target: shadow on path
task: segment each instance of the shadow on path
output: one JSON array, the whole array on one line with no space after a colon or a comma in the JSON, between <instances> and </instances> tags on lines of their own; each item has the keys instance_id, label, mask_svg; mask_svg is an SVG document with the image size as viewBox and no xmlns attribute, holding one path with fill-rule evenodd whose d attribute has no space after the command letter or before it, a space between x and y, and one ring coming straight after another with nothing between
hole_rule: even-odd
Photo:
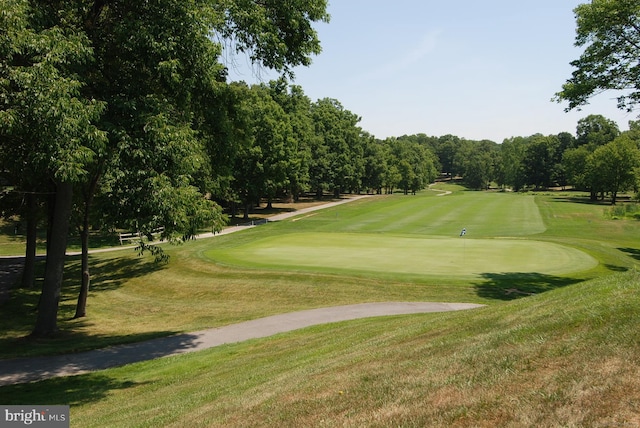
<instances>
[{"instance_id":1,"label":"shadow on path","mask_svg":"<svg viewBox=\"0 0 640 428\"><path fill-rule=\"evenodd\" d=\"M205 349L224 344L235 343L251 339L268 337L277 334L316 325L362 318L382 316L463 310L477 308L485 305L460 303L404 302L361 303L360 304L314 309L277 315L194 333L179 334L126 345L120 345L102 349L75 354L23 359L5 360L0 362L0 386L29 382L60 376L67 376L105 369L157 358Z\"/></svg>"}]
</instances>

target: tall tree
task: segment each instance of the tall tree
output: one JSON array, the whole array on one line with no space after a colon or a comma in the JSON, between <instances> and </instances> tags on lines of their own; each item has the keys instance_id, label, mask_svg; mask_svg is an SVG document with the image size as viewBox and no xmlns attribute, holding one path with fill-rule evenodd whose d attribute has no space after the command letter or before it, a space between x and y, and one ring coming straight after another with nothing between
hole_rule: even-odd
<instances>
[{"instance_id":1,"label":"tall tree","mask_svg":"<svg viewBox=\"0 0 640 428\"><path fill-rule=\"evenodd\" d=\"M499 184L510 186L513 190L517 192L525 186L526 182L524 171L524 159L526 151L526 146L528 143L528 139L524 137L513 137L504 140L500 147L499 167L497 172Z\"/></svg>"},{"instance_id":2,"label":"tall tree","mask_svg":"<svg viewBox=\"0 0 640 428\"><path fill-rule=\"evenodd\" d=\"M364 173L364 150L365 138L360 127L356 126L360 120L358 116L344 108L338 100L326 98L317 101L312 106L312 116L315 127L315 132L319 139L312 161L311 170L315 173L312 179L316 188L317 195L321 195L322 189L332 189L335 198L344 190L359 190L361 186L361 179Z\"/></svg>"},{"instance_id":3,"label":"tall tree","mask_svg":"<svg viewBox=\"0 0 640 428\"><path fill-rule=\"evenodd\" d=\"M577 124L575 145L579 146L586 145L592 150L599 146L606 144L614 140L620 133L618 126L615 122L601 115L590 115L579 120Z\"/></svg>"},{"instance_id":4,"label":"tall tree","mask_svg":"<svg viewBox=\"0 0 640 428\"><path fill-rule=\"evenodd\" d=\"M596 171L597 181L597 189L603 193L609 193L611 196L611 204L615 205L617 200L617 196L619 192L631 189L637 183L636 170L640 165L640 150L638 149L637 142L633 140L627 135L624 134L608 144L598 147L595 151L591 153L587 159L588 168Z\"/></svg>"},{"instance_id":5,"label":"tall tree","mask_svg":"<svg viewBox=\"0 0 640 428\"><path fill-rule=\"evenodd\" d=\"M556 151L559 146L559 142L556 136L545 136L538 134L531 137L530 141L525 150L524 161L524 171L526 179L526 183L533 185L537 188L544 188L548 187L553 183L551 181L555 165Z\"/></svg>"},{"instance_id":6,"label":"tall tree","mask_svg":"<svg viewBox=\"0 0 640 428\"><path fill-rule=\"evenodd\" d=\"M577 148L566 150L563 157L563 165L568 173L568 177L572 177L574 185L590 192L590 199L595 201L598 197L599 187L601 183L599 179L599 172L594 168L594 164L587 162L587 156L598 148L609 143L619 136L620 132L616 123L608 119L601 115L590 115L578 121L576 132L576 142Z\"/></svg>"},{"instance_id":7,"label":"tall tree","mask_svg":"<svg viewBox=\"0 0 640 428\"><path fill-rule=\"evenodd\" d=\"M560 102L565 101L569 103L567 110L575 109L587 104L591 97L603 91L612 90L624 92L618 98L618 107L629 111L633 110L640 100L640 3L632 0L594 0L577 6L574 10L576 18L576 32L575 45L585 49L578 59L570 63L575 69L555 98Z\"/></svg>"},{"instance_id":8,"label":"tall tree","mask_svg":"<svg viewBox=\"0 0 640 428\"><path fill-rule=\"evenodd\" d=\"M39 314L33 334L39 336L54 334L57 329L56 321L74 184L87 183L89 165L95 161L99 147L107 142L103 187L109 192L113 206L120 206L121 221L148 231L163 225L166 237L182 232L188 235L194 229L194 219L201 218L202 209L192 209L195 200L201 208L214 208L202 200L201 188L194 186L194 173L203 159L200 135L195 133L197 119L209 118L196 109L202 106L200 93L210 94L220 76L220 67L215 66L220 49L210 36L215 33L225 40L231 40L238 51L251 51L252 60L261 65L290 73L294 66L310 64L310 55L320 51L319 41L311 22L328 19L325 0L283 2L158 0L151 2L135 2L94 0L89 2L30 2L23 0L3 0L0 25L10 37L0 37L0 94L3 143L33 144L32 155L26 162L39 162L55 186L55 204L50 224L47 264Z\"/></svg>"},{"instance_id":9,"label":"tall tree","mask_svg":"<svg viewBox=\"0 0 640 428\"><path fill-rule=\"evenodd\" d=\"M587 159L590 153L589 149L585 146L579 146L581 147L567 149L563 154L562 164L569 184L580 190L590 190L592 182L587 170Z\"/></svg>"},{"instance_id":10,"label":"tall tree","mask_svg":"<svg viewBox=\"0 0 640 428\"><path fill-rule=\"evenodd\" d=\"M384 177L386 172L389 167L389 159L388 152L380 141L370 136L367 140L364 154L365 170L363 181L363 187L368 190L371 190L378 194L381 194L384 184Z\"/></svg>"},{"instance_id":11,"label":"tall tree","mask_svg":"<svg viewBox=\"0 0 640 428\"><path fill-rule=\"evenodd\" d=\"M312 140L319 138L314 134L314 127L311 115L311 101L304 93L303 89L296 85L288 85L284 78L270 82L271 96L280 106L288 116L288 120L291 125L293 150L287 170L289 186L288 192L291 199L298 200L301 193L309 189L309 166L311 159L311 148L313 144Z\"/></svg>"},{"instance_id":12,"label":"tall tree","mask_svg":"<svg viewBox=\"0 0 640 428\"><path fill-rule=\"evenodd\" d=\"M48 5L39 5L17 0L4 2L1 25L8 36L1 39L2 60L0 86L1 118L3 136L0 140L8 152L19 147L24 156L16 159L13 168L21 169L26 164L38 172L43 180L41 184L48 190L47 181L54 184L47 245L47 260L37 319L33 333L37 336L47 336L56 332L58 305L60 297L74 184L82 181L86 176L86 166L105 142L104 134L93 125L103 110L104 104L84 96L85 84L80 75L91 66L92 54L89 40L85 35L60 26L55 13Z\"/></svg>"},{"instance_id":13,"label":"tall tree","mask_svg":"<svg viewBox=\"0 0 640 428\"><path fill-rule=\"evenodd\" d=\"M262 197L267 197L269 205L278 192L285 192L289 187L289 181L291 165L296 149L289 117L278 103L273 100L270 89L264 85L255 85L250 88L244 87L245 95L242 108L244 115L243 128L240 129L242 139L239 148L239 152L235 159L235 173L232 184L244 207L244 217L248 219L250 207L259 202Z\"/></svg>"}]
</instances>

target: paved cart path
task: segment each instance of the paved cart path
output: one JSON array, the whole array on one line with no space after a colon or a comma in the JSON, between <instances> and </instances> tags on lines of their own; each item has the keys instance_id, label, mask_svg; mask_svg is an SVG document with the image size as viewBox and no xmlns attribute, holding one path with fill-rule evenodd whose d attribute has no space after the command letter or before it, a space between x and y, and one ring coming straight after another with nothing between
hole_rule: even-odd
<instances>
[{"instance_id":1,"label":"paved cart path","mask_svg":"<svg viewBox=\"0 0 640 428\"><path fill-rule=\"evenodd\" d=\"M203 331L175 335L126 345L122 345L74 354L7 360L0 360L0 386L41 380L54 377L75 375L148 360L202 350L221 345L240 342L251 339L262 338L311 326L370 317L463 310L477 308L484 305L460 303L401 302L380 302L321 308L276 315Z\"/></svg>"},{"instance_id":2,"label":"paved cart path","mask_svg":"<svg viewBox=\"0 0 640 428\"><path fill-rule=\"evenodd\" d=\"M21 273L24 262L24 255L16 255L14 256L0 256L0 306L9 299L11 287L15 285ZM357 195L331 202L317 205L268 217L268 221L279 221L311 212L355 201L373 195ZM227 227L217 234L209 233L200 234L195 239L211 238L217 236L229 234L250 228L256 226L248 226L233 226ZM120 246L89 250L91 254L98 253L118 251L137 248L135 244L126 246ZM67 252L67 255L74 256L82 254L77 251L75 252ZM43 254L37 257L45 257ZM157 245L162 242L156 242Z\"/></svg>"}]
</instances>

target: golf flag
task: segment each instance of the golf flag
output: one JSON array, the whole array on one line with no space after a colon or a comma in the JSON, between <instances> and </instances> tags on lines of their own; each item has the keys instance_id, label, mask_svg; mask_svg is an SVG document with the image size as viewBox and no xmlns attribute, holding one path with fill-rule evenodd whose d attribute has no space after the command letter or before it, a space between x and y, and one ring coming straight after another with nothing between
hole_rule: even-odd
<instances>
[{"instance_id":1,"label":"golf flag","mask_svg":"<svg viewBox=\"0 0 640 428\"><path fill-rule=\"evenodd\" d=\"M466 228L463 228L460 234L460 236L464 236L466 233Z\"/></svg>"}]
</instances>

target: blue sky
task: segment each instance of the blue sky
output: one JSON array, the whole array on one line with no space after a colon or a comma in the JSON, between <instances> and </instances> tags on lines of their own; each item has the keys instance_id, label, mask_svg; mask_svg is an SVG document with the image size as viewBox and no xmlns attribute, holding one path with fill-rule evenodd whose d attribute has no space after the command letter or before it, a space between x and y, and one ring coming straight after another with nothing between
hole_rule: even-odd
<instances>
[{"instance_id":1,"label":"blue sky","mask_svg":"<svg viewBox=\"0 0 640 428\"><path fill-rule=\"evenodd\" d=\"M565 132L575 133L577 121L590 114L600 114L617 122L622 130L628 129L628 121L637 117L616 108L615 93L605 93L595 98L582 111L564 112L566 105L550 101L572 72L571 61L579 57L581 49L574 47L575 31L574 8L584 0L497 0L444 2L440 0L334 0L329 3L330 22L315 25L324 50L309 67L297 68L295 81L313 101L326 97L338 99L344 107L362 118L360 127L379 138L419 133L435 136L450 134L474 140L489 139L499 143L508 137ZM237 68L230 73L231 79L252 82L278 77L275 73L263 70L258 73L241 58L236 58Z\"/></svg>"}]
</instances>

